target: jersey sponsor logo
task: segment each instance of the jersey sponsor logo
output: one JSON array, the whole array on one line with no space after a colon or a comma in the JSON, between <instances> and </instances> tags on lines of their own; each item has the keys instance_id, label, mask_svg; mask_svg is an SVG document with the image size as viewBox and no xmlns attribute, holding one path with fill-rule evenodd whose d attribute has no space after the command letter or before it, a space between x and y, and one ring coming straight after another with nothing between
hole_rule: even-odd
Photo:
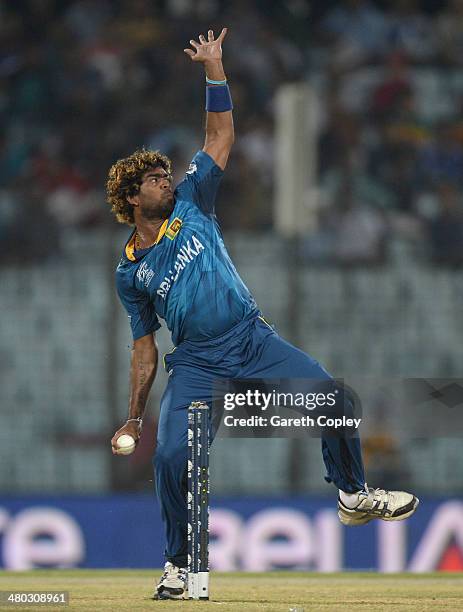
<instances>
[{"instance_id":1,"label":"jersey sponsor logo","mask_svg":"<svg viewBox=\"0 0 463 612\"><path fill-rule=\"evenodd\" d=\"M187 171L185 172L188 174L192 174L197 171L197 166L195 162L191 162Z\"/></svg>"},{"instance_id":2,"label":"jersey sponsor logo","mask_svg":"<svg viewBox=\"0 0 463 612\"><path fill-rule=\"evenodd\" d=\"M164 301L173 283L176 282L180 274L191 261L199 255L199 253L205 249L203 245L194 234L190 240L187 240L186 244L182 245L178 252L174 262L173 269L169 270L169 274L165 276L158 289L157 293Z\"/></svg>"},{"instance_id":3,"label":"jersey sponsor logo","mask_svg":"<svg viewBox=\"0 0 463 612\"><path fill-rule=\"evenodd\" d=\"M164 234L171 240L173 240L179 232L182 225L182 220L178 218L175 218L171 223Z\"/></svg>"},{"instance_id":4,"label":"jersey sponsor logo","mask_svg":"<svg viewBox=\"0 0 463 612\"><path fill-rule=\"evenodd\" d=\"M139 281L146 287L148 287L151 281L155 274L155 273L144 261L138 269L136 274Z\"/></svg>"}]
</instances>

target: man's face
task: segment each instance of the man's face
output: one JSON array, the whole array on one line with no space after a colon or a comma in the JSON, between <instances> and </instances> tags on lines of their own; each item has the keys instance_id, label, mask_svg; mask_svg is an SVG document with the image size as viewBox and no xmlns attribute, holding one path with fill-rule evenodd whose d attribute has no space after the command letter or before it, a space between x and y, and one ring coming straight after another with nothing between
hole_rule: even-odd
<instances>
[{"instance_id":1,"label":"man's face","mask_svg":"<svg viewBox=\"0 0 463 612\"><path fill-rule=\"evenodd\" d=\"M129 200L132 204L137 205L142 217L148 220L165 219L169 217L173 210L175 203L172 188L172 175L170 175L160 166L146 171L142 177L141 187L138 194Z\"/></svg>"}]
</instances>

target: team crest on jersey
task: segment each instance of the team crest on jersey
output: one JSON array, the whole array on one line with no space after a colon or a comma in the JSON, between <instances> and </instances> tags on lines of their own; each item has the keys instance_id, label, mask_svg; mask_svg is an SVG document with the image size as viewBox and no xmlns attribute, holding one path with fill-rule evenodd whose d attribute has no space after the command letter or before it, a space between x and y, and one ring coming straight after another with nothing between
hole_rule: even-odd
<instances>
[{"instance_id":1,"label":"team crest on jersey","mask_svg":"<svg viewBox=\"0 0 463 612\"><path fill-rule=\"evenodd\" d=\"M164 234L171 240L173 240L179 232L182 225L182 220L178 218L175 218L171 223Z\"/></svg>"}]
</instances>

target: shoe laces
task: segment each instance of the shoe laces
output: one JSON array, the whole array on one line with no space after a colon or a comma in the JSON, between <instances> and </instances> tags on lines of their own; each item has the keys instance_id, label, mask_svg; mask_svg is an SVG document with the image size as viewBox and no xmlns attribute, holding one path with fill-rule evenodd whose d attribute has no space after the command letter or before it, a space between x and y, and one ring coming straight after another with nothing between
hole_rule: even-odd
<instances>
[{"instance_id":1,"label":"shoe laces","mask_svg":"<svg viewBox=\"0 0 463 612\"><path fill-rule=\"evenodd\" d=\"M360 494L365 497L365 501L363 505L364 508L374 508L378 510L382 508L387 506L391 497L390 492L380 488L366 487L365 491Z\"/></svg>"}]
</instances>

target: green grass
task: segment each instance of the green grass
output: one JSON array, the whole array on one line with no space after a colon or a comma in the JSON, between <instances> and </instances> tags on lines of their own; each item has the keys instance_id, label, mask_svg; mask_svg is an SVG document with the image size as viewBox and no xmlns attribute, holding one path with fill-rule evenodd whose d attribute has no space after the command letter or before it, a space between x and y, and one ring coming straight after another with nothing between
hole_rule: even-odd
<instances>
[{"instance_id":1,"label":"green grass","mask_svg":"<svg viewBox=\"0 0 463 612\"><path fill-rule=\"evenodd\" d=\"M367 612L384 611L463 611L463 574L438 573L430 574L393 574L383 575L368 573L317 574L309 572L277 572L257 574L243 573L211 573L211 599L207 602L179 601L151 601L154 582L161 572L141 570L37 570L25 572L0 572L0 591L67 590L70 594L70 606L55 609L99 611L104 610L153 610L158 611L178 609L184 612L205 610L227 612L242 611L274 611L289 612L290 607L306 612L322 611L327 612L358 610ZM0 607L3 610L19 609L23 610L54 609L38 605L26 607Z\"/></svg>"}]
</instances>

